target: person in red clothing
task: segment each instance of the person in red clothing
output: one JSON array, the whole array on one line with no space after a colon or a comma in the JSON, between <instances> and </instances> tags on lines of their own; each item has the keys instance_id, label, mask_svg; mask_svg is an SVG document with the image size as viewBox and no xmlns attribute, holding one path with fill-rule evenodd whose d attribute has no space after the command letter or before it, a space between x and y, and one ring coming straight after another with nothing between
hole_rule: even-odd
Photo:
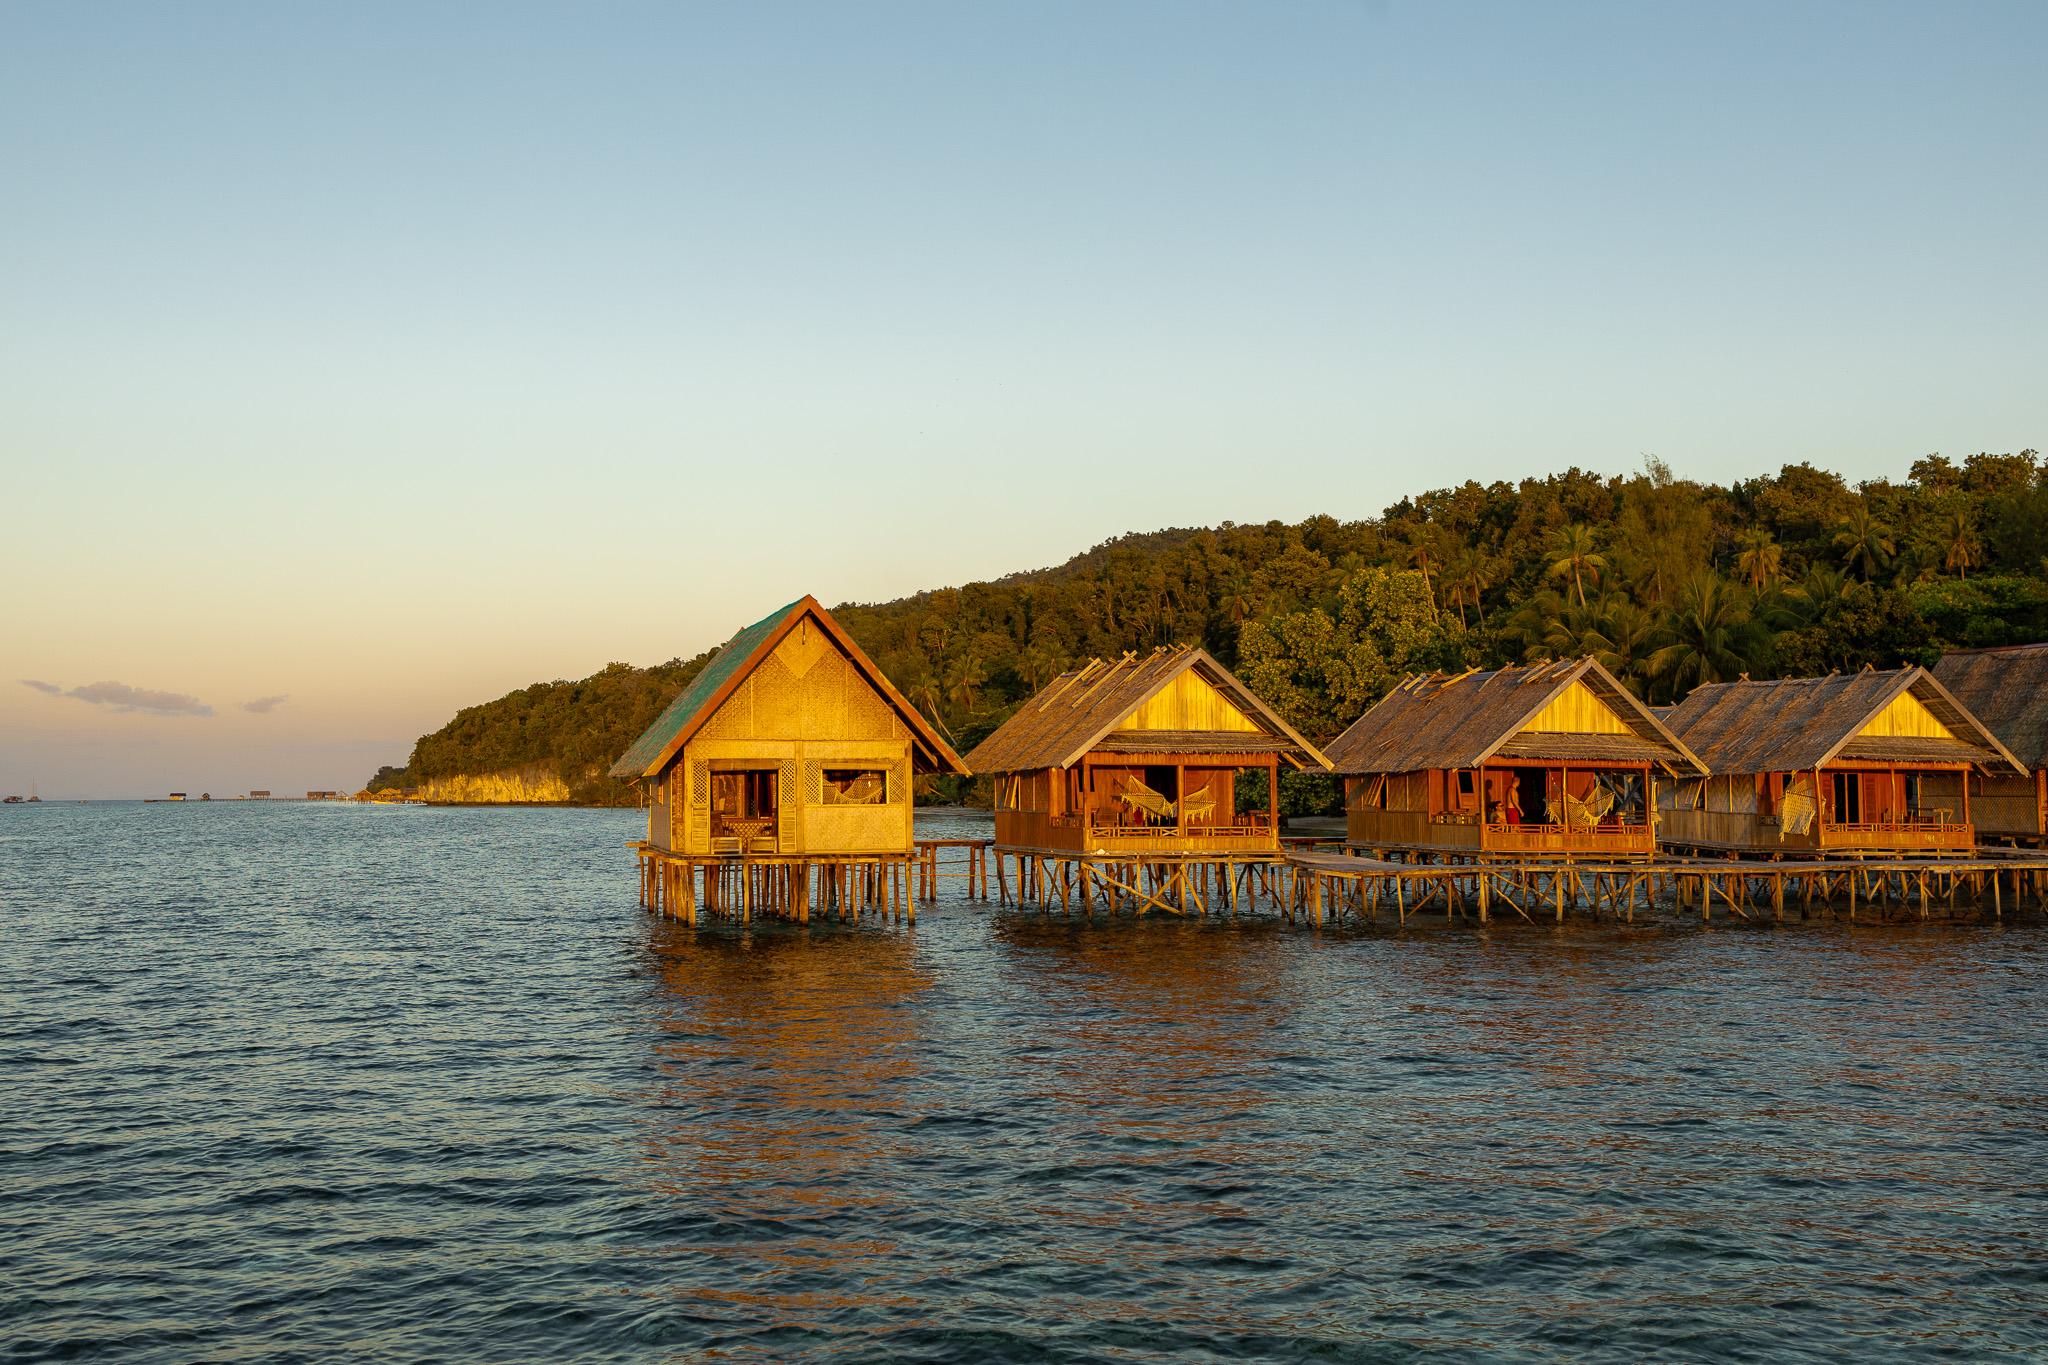
<instances>
[{"instance_id":1,"label":"person in red clothing","mask_svg":"<svg viewBox=\"0 0 2048 1365\"><path fill-rule=\"evenodd\" d=\"M1511 826L1518 826L1521 822L1521 810L1518 799L1519 780L1516 775L1511 774L1507 780L1504 808L1504 822Z\"/></svg>"}]
</instances>

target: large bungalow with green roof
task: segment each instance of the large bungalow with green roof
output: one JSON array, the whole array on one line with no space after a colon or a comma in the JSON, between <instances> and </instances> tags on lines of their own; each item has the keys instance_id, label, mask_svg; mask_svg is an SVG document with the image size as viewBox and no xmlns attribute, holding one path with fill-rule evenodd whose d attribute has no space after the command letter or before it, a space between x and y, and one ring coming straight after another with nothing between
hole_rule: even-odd
<instances>
[{"instance_id":1,"label":"large bungalow with green roof","mask_svg":"<svg viewBox=\"0 0 2048 1365\"><path fill-rule=\"evenodd\" d=\"M807 597L738 632L612 768L611 776L641 780L651 791L648 844L684 858L907 855L913 850L912 785L917 774L966 774L962 760L813 597Z\"/></svg>"}]
</instances>

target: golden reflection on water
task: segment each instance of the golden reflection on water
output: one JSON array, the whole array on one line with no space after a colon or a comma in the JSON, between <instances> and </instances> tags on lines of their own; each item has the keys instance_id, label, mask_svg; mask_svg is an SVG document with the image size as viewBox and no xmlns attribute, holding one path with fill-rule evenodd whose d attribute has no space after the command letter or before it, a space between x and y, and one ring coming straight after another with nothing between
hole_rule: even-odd
<instances>
[{"instance_id":1,"label":"golden reflection on water","mask_svg":"<svg viewBox=\"0 0 2048 1365\"><path fill-rule=\"evenodd\" d=\"M1231 1120L1254 1111L1263 1100L1256 1083L1290 1014L1290 978L1284 957L1264 935L1216 934L1198 926L1162 925L1076 934L1016 917L997 926L1019 997L1037 1006L1019 1058L1019 1086L1037 1102L1091 1112L1094 1121L1139 1139L1188 1138L1191 1124Z\"/></svg>"},{"instance_id":2,"label":"golden reflection on water","mask_svg":"<svg viewBox=\"0 0 2048 1365\"><path fill-rule=\"evenodd\" d=\"M896 1200L873 1188L872 1175L910 1117L889 1111L894 1098L918 1072L922 1036L919 998L932 984L908 934L767 931L729 937L662 924L648 945L669 1006L657 1051L664 1080L649 1092L642 1148L649 1188L728 1225L692 1249L746 1268L731 1283L676 1286L689 1297L791 1322L862 1306L905 1303L900 1295L815 1294L787 1286L760 1293L745 1286L764 1263L788 1271L832 1272L897 1251L889 1237L836 1235L848 1223L869 1230L887 1227L881 1212ZM821 1227L818 1233L798 1232L791 1223Z\"/></svg>"},{"instance_id":3,"label":"golden reflection on water","mask_svg":"<svg viewBox=\"0 0 2048 1365\"><path fill-rule=\"evenodd\" d=\"M1616 1265L1796 1237L1882 1247L1893 1260L1987 1254L1920 1223L1891 1234L1861 1226L1867 1198L1840 1207L1829 1190L1888 1182L1900 1209L1942 1210L1961 1199L1944 1132L1914 1125L1924 1109L1977 1134L2004 1121L1968 1094L1973 1030L1951 1002L1984 997L1942 979L1983 968L1981 934L1788 927L1781 955L1766 931L1578 926L1311 934L1297 926L1043 920L1027 914L991 916L981 975L952 1007L914 933L707 933L659 927L649 943L667 1012L642 1149L648 1184L698 1220L683 1245L649 1250L697 1262L664 1292L710 1318L839 1332L866 1310L887 1310L893 1330L934 1320L921 1279L888 1268L1014 1260L1031 1266L1066 1315L1135 1327L1164 1311L1157 1295L1130 1295L1133 1282L1167 1284L1215 1330L1351 1333L1356 1323L1317 1285L1373 1243L1318 1241L1326 1226L1419 1230L1404 1256L1453 1277L1514 1276L1530 1256ZM1382 1286L1380 1311L1425 1313L1443 1287L1427 1274ZM1012 1119L960 1137L916 1127L924 1117ZM924 1115L936 1092L965 1113ZM1592 1301L1574 1298L1554 1310L1567 1319Z\"/></svg>"}]
</instances>

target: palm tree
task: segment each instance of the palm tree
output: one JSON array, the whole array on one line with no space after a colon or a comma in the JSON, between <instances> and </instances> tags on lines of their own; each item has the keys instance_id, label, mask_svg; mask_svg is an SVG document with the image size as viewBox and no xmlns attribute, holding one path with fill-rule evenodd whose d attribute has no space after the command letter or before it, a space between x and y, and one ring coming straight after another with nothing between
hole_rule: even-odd
<instances>
[{"instance_id":1,"label":"palm tree","mask_svg":"<svg viewBox=\"0 0 2048 1365\"><path fill-rule=\"evenodd\" d=\"M1596 574L1607 566L1607 560L1596 551L1592 529L1581 522L1553 530L1547 537L1549 570L1552 576L1570 576L1581 606L1586 604L1582 578L1589 572Z\"/></svg>"},{"instance_id":2,"label":"palm tree","mask_svg":"<svg viewBox=\"0 0 2048 1365\"><path fill-rule=\"evenodd\" d=\"M1495 567L1483 550L1468 547L1461 550L1446 572L1450 600L1458 608L1460 628L1465 628L1464 606L1468 603L1477 611L1481 605L1480 596L1493 580Z\"/></svg>"},{"instance_id":3,"label":"palm tree","mask_svg":"<svg viewBox=\"0 0 2048 1365\"><path fill-rule=\"evenodd\" d=\"M1605 648L1595 652L1599 662L1638 698L1647 699L1654 672L1652 664L1658 649L1671 639L1655 615L1624 599L1616 599L1603 614L1601 633L1605 638Z\"/></svg>"},{"instance_id":4,"label":"palm tree","mask_svg":"<svg viewBox=\"0 0 2048 1365\"><path fill-rule=\"evenodd\" d=\"M950 740L954 737L942 718L942 696L937 680L928 668L920 667L920 671L907 682L904 692L913 705L924 712Z\"/></svg>"},{"instance_id":5,"label":"palm tree","mask_svg":"<svg viewBox=\"0 0 2048 1365\"><path fill-rule=\"evenodd\" d=\"M1673 642L1652 655L1652 669L1678 698L1699 684L1731 680L1745 671L1756 632L1737 590L1717 574L1705 570L1692 573L1682 584L1664 626Z\"/></svg>"},{"instance_id":6,"label":"palm tree","mask_svg":"<svg viewBox=\"0 0 2048 1365\"><path fill-rule=\"evenodd\" d=\"M1983 547L1977 529L1974 513L1968 509L1957 509L1945 513L1938 518L1934 531L1935 542L1943 551L1943 567L1957 571L1963 580L1967 581L1967 569L1973 563L1982 563Z\"/></svg>"},{"instance_id":7,"label":"palm tree","mask_svg":"<svg viewBox=\"0 0 2048 1365\"><path fill-rule=\"evenodd\" d=\"M1575 605L1568 599L1551 599L1559 605L1549 616L1543 642L1545 654L1553 658L1571 658L1599 654L1608 648L1609 642L1604 632L1605 610L1612 600L1604 595L1589 605Z\"/></svg>"},{"instance_id":8,"label":"palm tree","mask_svg":"<svg viewBox=\"0 0 2048 1365\"><path fill-rule=\"evenodd\" d=\"M1777 576L1782 566L1782 547L1775 542L1767 528L1757 525L1736 539L1738 552L1737 569L1755 592L1760 592L1766 583Z\"/></svg>"},{"instance_id":9,"label":"palm tree","mask_svg":"<svg viewBox=\"0 0 2048 1365\"><path fill-rule=\"evenodd\" d=\"M1502 630L1503 641L1519 644L1519 657L1524 662L1534 662L1554 658L1551 641L1557 632L1557 620L1567 609L1567 603L1554 593L1546 590L1522 603Z\"/></svg>"},{"instance_id":10,"label":"palm tree","mask_svg":"<svg viewBox=\"0 0 2048 1365\"><path fill-rule=\"evenodd\" d=\"M1219 609L1227 613L1232 623L1241 625L1254 608L1254 593L1250 576L1240 569L1232 574L1225 582L1219 604Z\"/></svg>"},{"instance_id":11,"label":"palm tree","mask_svg":"<svg viewBox=\"0 0 2048 1365\"><path fill-rule=\"evenodd\" d=\"M1917 534L1906 543L1894 559L1894 582L1909 585L1932 581L1939 577L1944 564L1944 553L1936 537L1929 534Z\"/></svg>"},{"instance_id":12,"label":"palm tree","mask_svg":"<svg viewBox=\"0 0 2048 1365\"><path fill-rule=\"evenodd\" d=\"M1833 543L1844 550L1844 563L1851 571L1859 571L1863 582L1868 583L1872 574L1888 565L1896 550L1891 528L1872 514L1867 506L1860 505L1853 510L1834 536Z\"/></svg>"},{"instance_id":13,"label":"palm tree","mask_svg":"<svg viewBox=\"0 0 2048 1365\"><path fill-rule=\"evenodd\" d=\"M1430 601L1433 621L1436 615L1434 591L1430 584L1430 571L1431 547L1426 529L1417 527L1410 530L1410 538L1396 553L1397 562L1405 566L1418 567L1423 574L1426 592L1430 593Z\"/></svg>"},{"instance_id":14,"label":"palm tree","mask_svg":"<svg viewBox=\"0 0 2048 1365\"><path fill-rule=\"evenodd\" d=\"M971 712L979 688L987 679L985 667L980 659L971 654L964 654L955 658L947 667L945 677L945 693L948 699Z\"/></svg>"},{"instance_id":15,"label":"palm tree","mask_svg":"<svg viewBox=\"0 0 2048 1365\"><path fill-rule=\"evenodd\" d=\"M1018 659L1016 669L1034 693L1059 673L1064 667L1064 659L1043 642L1034 642Z\"/></svg>"},{"instance_id":16,"label":"palm tree","mask_svg":"<svg viewBox=\"0 0 2048 1365\"><path fill-rule=\"evenodd\" d=\"M1802 613L1811 619L1860 590L1857 584L1844 572L1817 563L1810 566L1804 578L1787 594L1803 601Z\"/></svg>"}]
</instances>

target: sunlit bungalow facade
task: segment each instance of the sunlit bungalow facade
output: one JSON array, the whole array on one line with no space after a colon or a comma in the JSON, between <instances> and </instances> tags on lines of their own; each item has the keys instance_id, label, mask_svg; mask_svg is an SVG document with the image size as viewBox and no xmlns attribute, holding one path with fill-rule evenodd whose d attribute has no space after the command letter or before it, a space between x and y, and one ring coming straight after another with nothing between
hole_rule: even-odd
<instances>
[{"instance_id":1,"label":"sunlit bungalow facade","mask_svg":"<svg viewBox=\"0 0 2048 1365\"><path fill-rule=\"evenodd\" d=\"M807 597L738 632L612 768L612 776L640 780L650 791L648 843L658 850L700 857L905 855L913 849L913 782L921 774L966 774L959 757L813 597Z\"/></svg>"},{"instance_id":2,"label":"sunlit bungalow facade","mask_svg":"<svg viewBox=\"0 0 2048 1365\"><path fill-rule=\"evenodd\" d=\"M1278 826L1272 800L1281 770L1328 771L1325 757L1203 649L1185 647L1091 663L1054 679L966 757L968 767L993 781L996 845L1000 850L1058 855L1142 855L1164 859L1193 855L1240 855L1278 852ZM1257 808L1239 811L1239 783L1246 772L1259 774L1266 794Z\"/></svg>"},{"instance_id":3,"label":"sunlit bungalow facade","mask_svg":"<svg viewBox=\"0 0 2048 1365\"><path fill-rule=\"evenodd\" d=\"M1912 667L1824 677L1708 684L1695 689L1667 716L1670 729L1708 764L1712 777L1674 785L1662 798L1661 841L1676 849L1763 855L1831 853L1958 854L1973 850L1972 774L2025 779L2029 770L1927 670Z\"/></svg>"},{"instance_id":4,"label":"sunlit bungalow facade","mask_svg":"<svg viewBox=\"0 0 2048 1365\"><path fill-rule=\"evenodd\" d=\"M1483 672L1419 675L1405 680L1328 746L1328 757L1345 780L1346 844L1359 852L1411 851L1478 858L1576 857L1646 858L1656 851L1654 789L1659 779L1705 776L1706 767L1657 717L1591 657Z\"/></svg>"}]
</instances>

